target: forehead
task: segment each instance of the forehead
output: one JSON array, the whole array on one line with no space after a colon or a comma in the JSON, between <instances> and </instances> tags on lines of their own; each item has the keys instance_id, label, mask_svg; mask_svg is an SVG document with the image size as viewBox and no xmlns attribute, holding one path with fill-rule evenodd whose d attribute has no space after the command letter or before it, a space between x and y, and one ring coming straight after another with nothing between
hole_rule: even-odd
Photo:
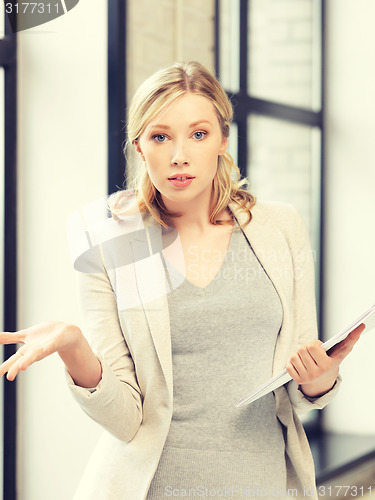
<instances>
[{"instance_id":1,"label":"forehead","mask_svg":"<svg viewBox=\"0 0 375 500\"><path fill-rule=\"evenodd\" d=\"M146 128L153 127L162 124L168 125L171 124L188 124L195 122L206 120L210 122L214 125L219 125L219 121L217 112L212 102L205 96L189 93L185 93L170 103L159 113L150 120Z\"/></svg>"}]
</instances>

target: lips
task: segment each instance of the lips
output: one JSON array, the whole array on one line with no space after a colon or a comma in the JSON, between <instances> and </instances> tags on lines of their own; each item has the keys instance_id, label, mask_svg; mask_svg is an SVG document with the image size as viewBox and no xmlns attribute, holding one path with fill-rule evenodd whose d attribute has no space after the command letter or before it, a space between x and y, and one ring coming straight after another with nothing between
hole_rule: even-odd
<instances>
[{"instance_id":1,"label":"lips","mask_svg":"<svg viewBox=\"0 0 375 500\"><path fill-rule=\"evenodd\" d=\"M184 174L185 173L181 174L176 174L168 178L170 180L175 179L179 180L194 179L195 177L188 174Z\"/></svg>"},{"instance_id":2,"label":"lips","mask_svg":"<svg viewBox=\"0 0 375 500\"><path fill-rule=\"evenodd\" d=\"M175 174L171 177L168 178L169 182L176 188L184 188L188 186L192 183L195 178L195 177L188 174L182 173L180 174Z\"/></svg>"}]
</instances>

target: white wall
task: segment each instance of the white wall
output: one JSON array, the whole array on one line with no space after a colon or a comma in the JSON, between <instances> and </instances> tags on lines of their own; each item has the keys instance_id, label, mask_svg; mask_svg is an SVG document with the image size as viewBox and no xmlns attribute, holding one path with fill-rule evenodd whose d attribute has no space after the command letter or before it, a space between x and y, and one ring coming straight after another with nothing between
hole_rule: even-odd
<instances>
[{"instance_id":1,"label":"white wall","mask_svg":"<svg viewBox=\"0 0 375 500\"><path fill-rule=\"evenodd\" d=\"M67 14L42 26L19 33L19 101L18 122L19 130L19 327L23 328L48 319L80 323L80 318L75 283L75 273L70 262L65 235L65 221L68 215L81 205L106 194L107 180L107 2L102 0L81 0L77 6ZM88 418L76 404L67 389L62 364L58 356L54 356L33 366L19 376L18 419L18 487L20 500L66 500L71 498L87 460L99 436L99 427Z\"/></svg>"},{"instance_id":2,"label":"white wall","mask_svg":"<svg viewBox=\"0 0 375 500\"><path fill-rule=\"evenodd\" d=\"M373 22L375 15L375 3L371 0L328 0L327 5L327 50L326 83L327 87L326 106L326 187L327 195L326 218L326 269L327 277L325 285L326 299L326 332L336 333L364 309L375 302L375 232L374 228L375 210L375 162L374 158L375 72L373 61L375 50L375 33ZM328 429L339 432L375 434L375 365L374 361L375 345L375 330L361 339L342 366L343 385L338 397L327 407L325 424Z\"/></svg>"},{"instance_id":3,"label":"white wall","mask_svg":"<svg viewBox=\"0 0 375 500\"><path fill-rule=\"evenodd\" d=\"M155 0L127 0L127 100L130 101L139 85L147 78L157 70L177 61L197 60L214 70L214 10L215 6L213 0L159 0L155 10ZM134 169L138 162L137 156L128 149L128 178L131 179L135 173Z\"/></svg>"}]
</instances>

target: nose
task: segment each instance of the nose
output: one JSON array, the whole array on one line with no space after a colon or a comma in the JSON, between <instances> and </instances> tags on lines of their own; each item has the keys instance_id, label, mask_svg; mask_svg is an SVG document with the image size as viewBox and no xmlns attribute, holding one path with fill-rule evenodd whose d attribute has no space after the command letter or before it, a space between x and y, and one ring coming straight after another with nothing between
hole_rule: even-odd
<instances>
[{"instance_id":1,"label":"nose","mask_svg":"<svg viewBox=\"0 0 375 500\"><path fill-rule=\"evenodd\" d=\"M171 161L171 165L177 166L182 165L189 165L189 163L184 146L180 143L180 144L176 145L175 149L173 153Z\"/></svg>"}]
</instances>

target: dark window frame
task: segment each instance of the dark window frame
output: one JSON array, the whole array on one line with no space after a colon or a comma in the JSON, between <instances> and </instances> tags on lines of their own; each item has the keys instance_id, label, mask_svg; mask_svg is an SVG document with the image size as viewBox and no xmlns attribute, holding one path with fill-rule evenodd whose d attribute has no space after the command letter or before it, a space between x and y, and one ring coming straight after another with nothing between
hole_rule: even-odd
<instances>
[{"instance_id":1,"label":"dark window frame","mask_svg":"<svg viewBox=\"0 0 375 500\"><path fill-rule=\"evenodd\" d=\"M124 189L126 181L125 176L125 171L126 163L123 151L125 145L126 135L126 93L127 89L126 80L126 32L127 4L126 0L108 0L108 189L108 195L120 189Z\"/></svg>"},{"instance_id":2,"label":"dark window frame","mask_svg":"<svg viewBox=\"0 0 375 500\"><path fill-rule=\"evenodd\" d=\"M4 68L5 143L4 172L4 279L3 283L4 297L3 305L4 315L4 322L3 327L5 331L17 331L17 325L17 34L12 31L7 17L5 13L5 36L0 41L0 66ZM3 498L9 500L16 499L16 438L17 416L17 381L10 382L3 376L4 383L3 412ZM4 359L8 358L16 352L17 345L5 345L4 350Z\"/></svg>"}]
</instances>

